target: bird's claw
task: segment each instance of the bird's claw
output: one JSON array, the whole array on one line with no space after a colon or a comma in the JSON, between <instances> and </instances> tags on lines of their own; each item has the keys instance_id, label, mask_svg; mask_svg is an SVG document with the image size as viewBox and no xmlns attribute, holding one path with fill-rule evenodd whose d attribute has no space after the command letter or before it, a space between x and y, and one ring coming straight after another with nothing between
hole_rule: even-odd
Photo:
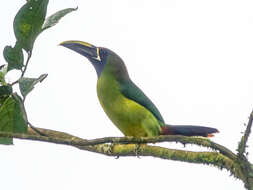
<instances>
[{"instance_id":1,"label":"bird's claw","mask_svg":"<svg viewBox=\"0 0 253 190\"><path fill-rule=\"evenodd\" d=\"M140 157L138 154L140 148L140 144L136 144L135 149L134 151L137 158L141 158Z\"/></svg>"}]
</instances>

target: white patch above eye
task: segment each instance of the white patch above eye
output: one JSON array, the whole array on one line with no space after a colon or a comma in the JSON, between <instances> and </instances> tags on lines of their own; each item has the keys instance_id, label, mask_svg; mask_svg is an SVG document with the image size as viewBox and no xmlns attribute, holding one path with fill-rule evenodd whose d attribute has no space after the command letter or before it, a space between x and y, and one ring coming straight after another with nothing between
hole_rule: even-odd
<instances>
[{"instance_id":1,"label":"white patch above eye","mask_svg":"<svg viewBox=\"0 0 253 190\"><path fill-rule=\"evenodd\" d=\"M97 57L95 58L93 58L101 62L102 64L99 52L99 48L97 48Z\"/></svg>"}]
</instances>

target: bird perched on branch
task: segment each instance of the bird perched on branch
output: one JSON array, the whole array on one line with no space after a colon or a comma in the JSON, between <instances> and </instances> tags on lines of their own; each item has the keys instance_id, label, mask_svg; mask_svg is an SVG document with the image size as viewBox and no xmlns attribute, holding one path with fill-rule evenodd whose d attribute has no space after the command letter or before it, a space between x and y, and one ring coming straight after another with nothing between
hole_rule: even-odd
<instances>
[{"instance_id":1,"label":"bird perched on branch","mask_svg":"<svg viewBox=\"0 0 253 190\"><path fill-rule=\"evenodd\" d=\"M95 69L98 77L97 84L97 93L99 101L104 110L107 115L123 134L127 136L144 137L148 137L162 135L173 135L196 136L211 137L213 134L218 132L218 130L214 128L190 125L172 125L166 124L158 109L153 103L134 83L130 78L126 67L122 59L115 53L107 48L97 47L88 43L80 41L66 41L59 44L74 51L86 57L91 62Z\"/></svg>"}]
</instances>

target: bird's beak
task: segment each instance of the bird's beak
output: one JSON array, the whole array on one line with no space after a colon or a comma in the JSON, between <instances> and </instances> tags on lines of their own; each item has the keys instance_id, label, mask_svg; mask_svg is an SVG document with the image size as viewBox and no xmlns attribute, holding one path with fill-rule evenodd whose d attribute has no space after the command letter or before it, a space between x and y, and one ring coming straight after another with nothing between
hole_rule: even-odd
<instances>
[{"instance_id":1,"label":"bird's beak","mask_svg":"<svg viewBox=\"0 0 253 190\"><path fill-rule=\"evenodd\" d=\"M99 54L99 48L95 46L85 42L79 41L65 41L59 44L59 45L63 46L72 50L84 56L90 60L93 61L91 60L101 61Z\"/></svg>"}]
</instances>

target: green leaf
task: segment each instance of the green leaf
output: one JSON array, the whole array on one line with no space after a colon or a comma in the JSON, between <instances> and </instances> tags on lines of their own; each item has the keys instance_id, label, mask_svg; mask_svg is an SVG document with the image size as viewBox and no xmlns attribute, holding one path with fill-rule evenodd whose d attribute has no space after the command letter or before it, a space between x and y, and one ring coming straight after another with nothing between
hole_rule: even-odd
<instances>
[{"instance_id":1,"label":"green leaf","mask_svg":"<svg viewBox=\"0 0 253 190\"><path fill-rule=\"evenodd\" d=\"M7 145L13 145L13 139L12 138L8 138L0 137L0 144ZM5 132L7 132L6 130Z\"/></svg>"},{"instance_id":2,"label":"green leaf","mask_svg":"<svg viewBox=\"0 0 253 190\"><path fill-rule=\"evenodd\" d=\"M19 80L19 86L22 96L24 97L28 96L26 95L33 90L35 85L39 82L41 82L49 75L45 74L42 74L40 77L36 78L26 78L24 77Z\"/></svg>"},{"instance_id":3,"label":"green leaf","mask_svg":"<svg viewBox=\"0 0 253 190\"><path fill-rule=\"evenodd\" d=\"M0 97L7 95L10 95L12 92L12 86L8 85L6 86L0 86Z\"/></svg>"},{"instance_id":4,"label":"green leaf","mask_svg":"<svg viewBox=\"0 0 253 190\"><path fill-rule=\"evenodd\" d=\"M5 101L9 96L1 96L0 99L0 107L3 105Z\"/></svg>"},{"instance_id":5,"label":"green leaf","mask_svg":"<svg viewBox=\"0 0 253 190\"><path fill-rule=\"evenodd\" d=\"M42 30L45 30L57 24L61 18L68 14L69 13L73 11L75 11L79 8L66 8L68 9L64 9L57 12L47 18L46 19L42 27Z\"/></svg>"},{"instance_id":6,"label":"green leaf","mask_svg":"<svg viewBox=\"0 0 253 190\"><path fill-rule=\"evenodd\" d=\"M16 94L12 94L14 95L9 96L0 107L0 131L5 132L24 133L28 132L27 131L27 119L24 107L21 98ZM13 144L13 143L12 139L8 138L0 138L0 143L3 144Z\"/></svg>"},{"instance_id":7,"label":"green leaf","mask_svg":"<svg viewBox=\"0 0 253 190\"><path fill-rule=\"evenodd\" d=\"M23 66L24 58L22 49L19 43L15 43L17 44L12 48L11 46L6 46L4 49L3 54L5 59L8 64L8 68L7 71L9 71L13 69L16 69L21 70Z\"/></svg>"},{"instance_id":8,"label":"green leaf","mask_svg":"<svg viewBox=\"0 0 253 190\"><path fill-rule=\"evenodd\" d=\"M2 85L6 85L5 78L6 73L7 75L7 69L8 65L1 65L0 68L0 84Z\"/></svg>"},{"instance_id":9,"label":"green leaf","mask_svg":"<svg viewBox=\"0 0 253 190\"><path fill-rule=\"evenodd\" d=\"M12 95L13 100L14 98L15 104L13 119L13 132L16 133L26 133L27 131L27 117L23 102L22 101L21 97L17 94L16 93Z\"/></svg>"},{"instance_id":10,"label":"green leaf","mask_svg":"<svg viewBox=\"0 0 253 190\"><path fill-rule=\"evenodd\" d=\"M6 110L5 110L7 103L7 98L3 98L3 100L1 97L0 101L1 99L0 112L0 131L3 132L11 132L13 131L12 127L8 125L4 126L4 125L3 121L5 120L3 116L4 115L4 111L8 111ZM0 144L8 145L12 145L13 143L13 139L11 138L2 138L1 136L0 140ZM2 102L3 101L5 102Z\"/></svg>"},{"instance_id":11,"label":"green leaf","mask_svg":"<svg viewBox=\"0 0 253 190\"><path fill-rule=\"evenodd\" d=\"M15 17L13 25L14 28L14 32L17 40L21 45L23 49L24 49L28 52L32 51L33 46L34 42L41 31L45 18L47 10L48 0L29 0L19 11Z\"/></svg>"}]
</instances>

